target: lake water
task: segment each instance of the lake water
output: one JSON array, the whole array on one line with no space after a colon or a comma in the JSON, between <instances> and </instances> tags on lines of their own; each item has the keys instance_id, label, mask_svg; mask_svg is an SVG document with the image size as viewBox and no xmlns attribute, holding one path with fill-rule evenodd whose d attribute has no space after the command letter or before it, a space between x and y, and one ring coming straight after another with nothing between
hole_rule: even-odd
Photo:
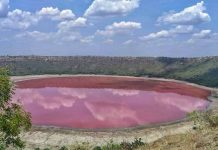
<instances>
[{"instance_id":1,"label":"lake water","mask_svg":"<svg viewBox=\"0 0 218 150\"><path fill-rule=\"evenodd\" d=\"M163 83L167 85L165 90L162 86L162 82L155 81L153 86L150 81L125 79L110 79L110 81L96 78L87 79L77 78L58 78L40 79L17 82L18 87L15 92L14 100L20 99L19 100L27 111L31 113L32 117L32 121L34 125L44 125L68 128L91 129L120 128L136 127L142 125L150 125L169 122L179 120L185 118L188 113L197 110L205 110L209 104L209 101L205 100L209 92L201 89L189 86L190 93L185 91L184 86L188 86L183 84L169 83L171 85L167 87L168 81ZM135 86L137 82L140 86ZM196 93L201 93L201 95L197 95ZM149 87L141 85L149 85Z\"/></svg>"}]
</instances>

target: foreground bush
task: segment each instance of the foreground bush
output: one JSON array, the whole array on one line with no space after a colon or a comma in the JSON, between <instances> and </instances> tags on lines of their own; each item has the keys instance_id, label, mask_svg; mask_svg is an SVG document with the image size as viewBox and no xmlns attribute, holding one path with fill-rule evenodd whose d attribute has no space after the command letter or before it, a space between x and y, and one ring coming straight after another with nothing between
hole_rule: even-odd
<instances>
[{"instance_id":1,"label":"foreground bush","mask_svg":"<svg viewBox=\"0 0 218 150\"><path fill-rule=\"evenodd\" d=\"M123 142L120 144L116 144L112 142L114 141L112 141L101 147L99 146L96 147L92 150L134 150L138 148L143 147L146 145L144 142L143 143L141 138L137 139L137 137L133 142L129 143L130 142Z\"/></svg>"},{"instance_id":2,"label":"foreground bush","mask_svg":"<svg viewBox=\"0 0 218 150\"><path fill-rule=\"evenodd\" d=\"M22 131L26 131L30 129L31 127L31 118L29 113L25 112L21 106L17 104L12 102L11 98L13 94L13 85L8 75L8 71L5 69L0 68L0 149L3 150L9 147L22 148L24 147L24 143L19 136Z\"/></svg>"}]
</instances>

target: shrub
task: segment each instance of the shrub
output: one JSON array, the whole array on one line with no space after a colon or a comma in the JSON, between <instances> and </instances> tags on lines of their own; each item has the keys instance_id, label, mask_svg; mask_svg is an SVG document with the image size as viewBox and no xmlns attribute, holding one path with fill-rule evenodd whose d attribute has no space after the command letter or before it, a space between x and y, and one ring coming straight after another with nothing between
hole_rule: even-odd
<instances>
[{"instance_id":1,"label":"shrub","mask_svg":"<svg viewBox=\"0 0 218 150\"><path fill-rule=\"evenodd\" d=\"M24 143L19 136L22 131L26 131L30 129L31 127L31 118L29 113L25 112L23 108L18 104L12 102L11 98L14 92L13 91L13 85L11 81L10 80L8 70L0 68L0 134L0 144L1 150L3 150L9 147L10 146L17 148L24 148Z\"/></svg>"},{"instance_id":2,"label":"shrub","mask_svg":"<svg viewBox=\"0 0 218 150\"><path fill-rule=\"evenodd\" d=\"M102 146L102 150L122 150L122 148L120 144L115 144L112 139L111 141L106 144L107 145Z\"/></svg>"},{"instance_id":3,"label":"shrub","mask_svg":"<svg viewBox=\"0 0 218 150\"><path fill-rule=\"evenodd\" d=\"M146 145L144 144L146 143L142 142L142 139L140 138L135 138L134 142L130 143L126 142L122 142L121 145L122 149L125 150L133 150Z\"/></svg>"},{"instance_id":4,"label":"shrub","mask_svg":"<svg viewBox=\"0 0 218 150\"><path fill-rule=\"evenodd\" d=\"M63 146L58 150L67 150L69 149L65 146Z\"/></svg>"},{"instance_id":5,"label":"shrub","mask_svg":"<svg viewBox=\"0 0 218 150\"><path fill-rule=\"evenodd\" d=\"M103 149L99 146L97 146L92 149L94 150L101 150Z\"/></svg>"},{"instance_id":6,"label":"shrub","mask_svg":"<svg viewBox=\"0 0 218 150\"><path fill-rule=\"evenodd\" d=\"M130 142L122 142L121 144L117 144L113 143L112 139L109 143L108 143L105 145L101 147L100 146L96 146L93 150L134 150L141 147L145 146L145 143L141 141L143 140L141 138L137 139L137 137L133 142L129 143Z\"/></svg>"}]
</instances>

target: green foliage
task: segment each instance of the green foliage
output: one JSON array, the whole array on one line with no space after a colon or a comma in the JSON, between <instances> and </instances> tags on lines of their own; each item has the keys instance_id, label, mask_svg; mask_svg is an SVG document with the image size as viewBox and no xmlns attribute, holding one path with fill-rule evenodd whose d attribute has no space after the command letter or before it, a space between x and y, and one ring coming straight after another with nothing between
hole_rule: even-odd
<instances>
[{"instance_id":1,"label":"green foliage","mask_svg":"<svg viewBox=\"0 0 218 150\"><path fill-rule=\"evenodd\" d=\"M122 148L120 144L116 144L111 140L110 142L103 146L102 145L102 150L122 150Z\"/></svg>"},{"instance_id":2,"label":"green foliage","mask_svg":"<svg viewBox=\"0 0 218 150\"><path fill-rule=\"evenodd\" d=\"M162 57L158 58L144 57L107 57L85 56L63 57L56 57L24 56L15 57L11 56L6 57L0 57L0 66L5 66L9 67L12 72L12 75L29 75L52 74L92 74L115 75L138 76L160 77L165 78L169 78L187 81L207 86L214 87L218 87L218 57L187 58L172 58Z\"/></svg>"},{"instance_id":3,"label":"green foliage","mask_svg":"<svg viewBox=\"0 0 218 150\"><path fill-rule=\"evenodd\" d=\"M133 142L129 143L130 142L123 142L120 144L116 144L112 141L111 141L105 145L101 147L100 146L96 146L93 150L134 150L139 148L142 147L144 148L145 144L146 145L144 142L143 143L141 138L137 139L137 137Z\"/></svg>"},{"instance_id":4,"label":"green foliage","mask_svg":"<svg viewBox=\"0 0 218 150\"><path fill-rule=\"evenodd\" d=\"M69 149L65 146L63 146L58 150L67 150Z\"/></svg>"},{"instance_id":5,"label":"green foliage","mask_svg":"<svg viewBox=\"0 0 218 150\"><path fill-rule=\"evenodd\" d=\"M101 150L103 149L99 146L97 146L92 149L94 150Z\"/></svg>"},{"instance_id":6,"label":"green foliage","mask_svg":"<svg viewBox=\"0 0 218 150\"><path fill-rule=\"evenodd\" d=\"M24 146L24 142L20 139L19 134L23 131L27 131L31 126L31 118L29 113L25 112L21 106L11 101L11 97L13 93L13 84L12 84L8 75L8 71L5 69L0 69L0 145L1 149L5 149L6 147L13 146L19 148L23 148Z\"/></svg>"}]
</instances>

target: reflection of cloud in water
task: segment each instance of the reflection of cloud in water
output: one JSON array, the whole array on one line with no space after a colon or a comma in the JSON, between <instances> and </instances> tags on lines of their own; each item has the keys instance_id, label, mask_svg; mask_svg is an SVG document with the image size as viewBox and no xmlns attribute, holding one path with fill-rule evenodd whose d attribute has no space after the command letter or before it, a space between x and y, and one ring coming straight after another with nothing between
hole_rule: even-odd
<instances>
[{"instance_id":1,"label":"reflection of cloud in water","mask_svg":"<svg viewBox=\"0 0 218 150\"><path fill-rule=\"evenodd\" d=\"M29 112L32 113L33 120L35 124L50 124L58 126L76 127L80 128L82 126L83 128L90 127L94 128L109 127L126 127L144 124L156 123L170 121L180 119L184 117L186 113L198 109L205 108L209 102L205 100L194 97L186 96L173 93L160 93L153 91L126 90L124 89L98 89L76 88L63 88L48 87L44 88L22 89L16 89L14 99L21 99L20 101Z\"/></svg>"},{"instance_id":2,"label":"reflection of cloud in water","mask_svg":"<svg viewBox=\"0 0 218 150\"><path fill-rule=\"evenodd\" d=\"M85 106L86 106L93 116L95 118L100 121L111 120L119 120L130 119L135 121L139 123L140 122L135 111L130 109L131 108L126 107L122 105L118 106L110 105L111 104L100 106L101 105L96 105L96 103L84 102Z\"/></svg>"},{"instance_id":3,"label":"reflection of cloud in water","mask_svg":"<svg viewBox=\"0 0 218 150\"><path fill-rule=\"evenodd\" d=\"M58 88L58 93L59 91L62 95L69 96L73 97L77 99L85 99L87 96L85 92L84 93L81 89L77 90L79 89L64 88Z\"/></svg>"},{"instance_id":4,"label":"reflection of cloud in water","mask_svg":"<svg viewBox=\"0 0 218 150\"><path fill-rule=\"evenodd\" d=\"M110 92L114 95L123 96L132 96L140 94L139 93L139 91L137 90L130 90L116 89L106 89L106 91Z\"/></svg>"},{"instance_id":5,"label":"reflection of cloud in water","mask_svg":"<svg viewBox=\"0 0 218 150\"><path fill-rule=\"evenodd\" d=\"M209 102L203 99L192 97L188 96L180 95L173 93L161 94L163 93L152 92L153 94L154 100L158 103L162 103L166 106L172 106L177 108L182 111L188 113L186 112L191 112L197 109L201 109L206 107Z\"/></svg>"},{"instance_id":6,"label":"reflection of cloud in water","mask_svg":"<svg viewBox=\"0 0 218 150\"><path fill-rule=\"evenodd\" d=\"M55 87L55 89L51 88L43 88L41 89L18 89L16 90L16 94L13 99L21 99L21 103L25 105L27 105L33 103L33 102L36 103L41 106L45 109L58 109L61 107L67 107L69 108L73 106L76 101L77 100L86 98L86 97L85 93L79 93L81 92L74 90L76 89L59 88L58 91Z\"/></svg>"},{"instance_id":7,"label":"reflection of cloud in water","mask_svg":"<svg viewBox=\"0 0 218 150\"><path fill-rule=\"evenodd\" d=\"M94 108L94 104L91 103L93 100L96 101L94 97L98 89L86 89L64 88L40 88L38 89L17 89L14 99L21 99L22 104L30 104L34 102L41 106L45 109L58 109L61 107L72 107L77 100L85 99L85 104L87 108L101 120L103 119L103 115L100 114L107 114L105 113L99 113L96 115L97 111L101 112L106 110L108 112L112 113L104 117L106 118L112 116L111 114L115 116L118 115L121 117L130 116L134 118L134 113L133 111L123 107L120 107L120 109L112 107L109 105L102 108ZM117 97L124 96L135 96L140 95L145 97L149 100L153 99L157 103L162 104L167 107L175 107L180 110L184 112L190 112L196 109L204 108L208 101L201 99L193 97L180 95L173 93L160 93L148 91L144 91L141 93L137 90L110 89L104 89L100 92L110 93ZM87 97L92 97L88 103L87 101L86 103ZM121 114L125 116L120 116Z\"/></svg>"}]
</instances>

